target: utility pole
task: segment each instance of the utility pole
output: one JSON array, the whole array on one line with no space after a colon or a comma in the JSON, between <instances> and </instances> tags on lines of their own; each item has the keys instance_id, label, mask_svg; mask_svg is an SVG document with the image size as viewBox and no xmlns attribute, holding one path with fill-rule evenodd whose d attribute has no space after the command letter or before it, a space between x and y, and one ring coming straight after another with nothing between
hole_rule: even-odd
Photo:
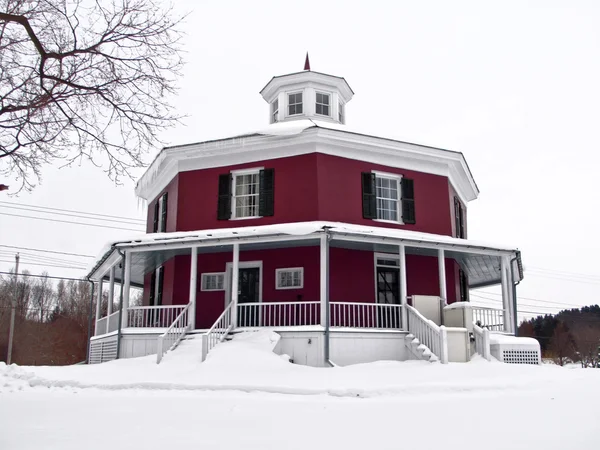
<instances>
[{"instance_id":1,"label":"utility pole","mask_svg":"<svg viewBox=\"0 0 600 450\"><path fill-rule=\"evenodd\" d=\"M14 278L14 291L13 295L11 313L9 335L8 349L7 360L7 365L11 365L12 351L14 330L16 307L17 303L18 289L18 281L19 259L20 257L18 252L15 256L16 264Z\"/></svg>"}]
</instances>

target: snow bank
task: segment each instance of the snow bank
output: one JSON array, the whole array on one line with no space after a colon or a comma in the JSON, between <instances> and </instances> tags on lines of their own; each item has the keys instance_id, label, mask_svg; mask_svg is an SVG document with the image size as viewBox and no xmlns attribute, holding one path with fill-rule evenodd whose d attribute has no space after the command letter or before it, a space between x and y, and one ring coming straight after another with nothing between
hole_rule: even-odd
<instances>
[{"instance_id":1,"label":"snow bank","mask_svg":"<svg viewBox=\"0 0 600 450\"><path fill-rule=\"evenodd\" d=\"M201 339L190 339L183 341L177 350L166 355L162 363L157 365L154 356L114 361L97 365L81 365L58 367L26 367L0 365L0 392L20 391L35 388L69 388L74 389L93 388L109 390L143 389L150 390L219 391L228 390L305 395L323 394L342 397L376 397L384 395L408 395L462 392L481 392L508 388L522 390L554 382L557 377L588 377L590 371L562 371L561 367L546 366L514 366L475 359L470 363L441 365L420 361L395 362L388 361L333 368L316 368L292 364L287 357L272 353L279 337L275 332L264 330L259 332L238 334L234 340L220 344L211 352L205 363L201 362Z\"/></svg>"}]
</instances>

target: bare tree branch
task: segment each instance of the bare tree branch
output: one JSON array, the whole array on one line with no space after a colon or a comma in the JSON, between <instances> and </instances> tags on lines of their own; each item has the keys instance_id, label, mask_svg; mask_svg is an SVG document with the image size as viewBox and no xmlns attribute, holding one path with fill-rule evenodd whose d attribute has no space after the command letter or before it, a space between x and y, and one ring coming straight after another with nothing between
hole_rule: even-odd
<instances>
[{"instance_id":1,"label":"bare tree branch","mask_svg":"<svg viewBox=\"0 0 600 450\"><path fill-rule=\"evenodd\" d=\"M23 189L31 190L39 180L41 167L57 160L65 160L67 165L85 158L106 169L109 177L117 182L123 176L129 176L130 169L142 166L146 154L160 144L158 134L163 130L176 124L180 118L166 99L176 91L175 82L182 66L180 36L177 27L181 19L172 18L172 8L165 8L156 0L0 0L0 176L12 177Z\"/></svg>"}]
</instances>

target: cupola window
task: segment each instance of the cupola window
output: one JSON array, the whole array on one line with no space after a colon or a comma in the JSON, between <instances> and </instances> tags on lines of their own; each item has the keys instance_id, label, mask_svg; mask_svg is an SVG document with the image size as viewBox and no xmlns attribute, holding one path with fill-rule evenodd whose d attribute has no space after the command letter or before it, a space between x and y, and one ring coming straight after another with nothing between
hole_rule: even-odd
<instances>
[{"instance_id":1,"label":"cupola window","mask_svg":"<svg viewBox=\"0 0 600 450\"><path fill-rule=\"evenodd\" d=\"M316 114L328 116L330 115L330 95L328 94L316 92L316 103L315 108Z\"/></svg>"},{"instance_id":2,"label":"cupola window","mask_svg":"<svg viewBox=\"0 0 600 450\"><path fill-rule=\"evenodd\" d=\"M303 96L302 91L298 93L288 94L288 115L292 116L293 115L298 115L303 113Z\"/></svg>"},{"instance_id":3,"label":"cupola window","mask_svg":"<svg viewBox=\"0 0 600 450\"><path fill-rule=\"evenodd\" d=\"M278 118L279 108L278 99L276 99L272 102L271 115L271 123L275 123L278 122Z\"/></svg>"},{"instance_id":4,"label":"cupola window","mask_svg":"<svg viewBox=\"0 0 600 450\"><path fill-rule=\"evenodd\" d=\"M344 124L345 119L344 112L344 105L341 103L339 103L338 108L338 119L341 124Z\"/></svg>"}]
</instances>

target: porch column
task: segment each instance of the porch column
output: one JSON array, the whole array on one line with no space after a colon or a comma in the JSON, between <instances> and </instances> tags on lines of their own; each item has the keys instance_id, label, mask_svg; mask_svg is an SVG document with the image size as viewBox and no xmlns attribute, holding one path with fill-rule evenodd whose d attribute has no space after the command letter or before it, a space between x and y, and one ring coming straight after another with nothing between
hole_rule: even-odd
<instances>
[{"instance_id":1,"label":"porch column","mask_svg":"<svg viewBox=\"0 0 600 450\"><path fill-rule=\"evenodd\" d=\"M325 232L320 238L320 325L326 328L328 323L329 293L328 284L329 262L329 247L328 236Z\"/></svg>"},{"instance_id":2,"label":"porch column","mask_svg":"<svg viewBox=\"0 0 600 450\"><path fill-rule=\"evenodd\" d=\"M126 328L128 325L128 312L130 293L131 271L131 252L126 250L125 255L123 290L122 322L122 328Z\"/></svg>"},{"instance_id":3,"label":"porch column","mask_svg":"<svg viewBox=\"0 0 600 450\"><path fill-rule=\"evenodd\" d=\"M405 247L402 243L399 246L399 253L400 285L400 300L402 307L402 327L404 330L408 330L408 317L406 305L407 305L407 288L406 265L406 260Z\"/></svg>"},{"instance_id":4,"label":"porch column","mask_svg":"<svg viewBox=\"0 0 600 450\"><path fill-rule=\"evenodd\" d=\"M198 247L192 247L191 252L190 284L189 291L189 304L190 302L188 321L191 329L195 329L196 307L197 279Z\"/></svg>"},{"instance_id":5,"label":"porch column","mask_svg":"<svg viewBox=\"0 0 600 450\"><path fill-rule=\"evenodd\" d=\"M239 281L239 244L235 243L233 246L232 273L231 288L231 296L232 310L231 315L233 328L235 329L238 324L238 307Z\"/></svg>"},{"instance_id":6,"label":"porch column","mask_svg":"<svg viewBox=\"0 0 600 450\"><path fill-rule=\"evenodd\" d=\"M97 324L98 320L101 318L101 314L102 292L102 280L101 278L98 282L97 302L96 307L96 315L95 320L96 318L95 327L95 335L99 335L100 334L97 328Z\"/></svg>"},{"instance_id":7,"label":"porch column","mask_svg":"<svg viewBox=\"0 0 600 450\"><path fill-rule=\"evenodd\" d=\"M445 253L444 249L438 249L438 262L439 282L439 286L440 296L443 300L444 305L448 304L447 303L447 295L446 276L445 257Z\"/></svg>"},{"instance_id":8,"label":"porch column","mask_svg":"<svg viewBox=\"0 0 600 450\"><path fill-rule=\"evenodd\" d=\"M107 312L107 316L110 316L112 313L112 309L114 298L114 294L115 272L115 268L114 266L110 268L109 282L108 303Z\"/></svg>"},{"instance_id":9,"label":"porch column","mask_svg":"<svg viewBox=\"0 0 600 450\"><path fill-rule=\"evenodd\" d=\"M516 327L515 323L516 315L514 298L513 283L514 283L510 259L510 256L505 258L506 263L507 279L507 289L509 309L510 321L510 327L511 333L516 334Z\"/></svg>"},{"instance_id":10,"label":"porch column","mask_svg":"<svg viewBox=\"0 0 600 450\"><path fill-rule=\"evenodd\" d=\"M508 279L508 269L507 262L505 257L501 257L501 284L502 292L503 314L503 327L505 332L511 332L511 326L510 301Z\"/></svg>"}]
</instances>

